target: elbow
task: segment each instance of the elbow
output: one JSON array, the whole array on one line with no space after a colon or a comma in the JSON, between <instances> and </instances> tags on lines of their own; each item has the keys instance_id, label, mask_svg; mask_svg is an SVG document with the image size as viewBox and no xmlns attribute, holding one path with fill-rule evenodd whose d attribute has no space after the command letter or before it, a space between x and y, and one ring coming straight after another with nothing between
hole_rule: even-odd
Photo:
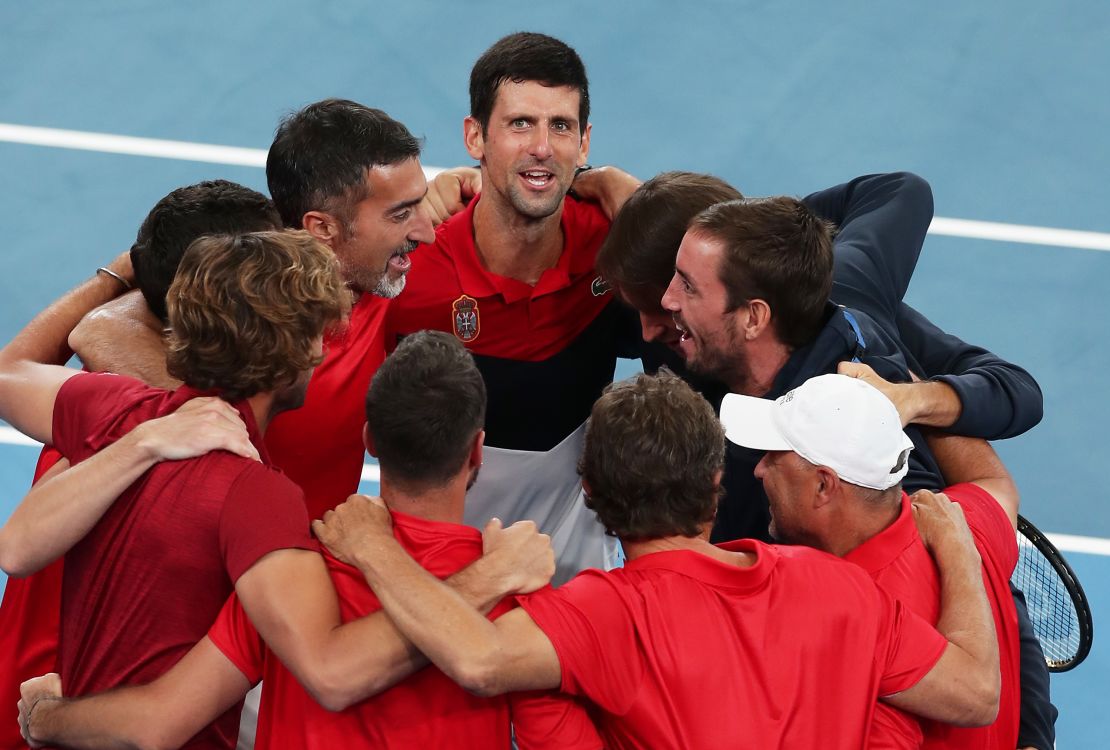
<instances>
[{"instance_id":1,"label":"elbow","mask_svg":"<svg viewBox=\"0 0 1110 750\"><path fill-rule=\"evenodd\" d=\"M980 727L990 725L996 721L999 709L1001 686L1001 678L996 668L992 675L969 687L966 694L968 700L966 713L959 721L951 722L958 726L969 727Z\"/></svg>"},{"instance_id":2,"label":"elbow","mask_svg":"<svg viewBox=\"0 0 1110 750\"><path fill-rule=\"evenodd\" d=\"M495 697L507 691L500 684L499 673L495 662L490 658L483 658L480 654L461 660L456 664L450 665L443 670L452 679L467 691L479 697Z\"/></svg>"},{"instance_id":3,"label":"elbow","mask_svg":"<svg viewBox=\"0 0 1110 750\"><path fill-rule=\"evenodd\" d=\"M313 674L307 675L301 681L305 688L316 702L328 711L335 712L343 711L360 701L378 694L390 686L388 682L375 676L368 678L364 675L359 675L360 680L354 682L349 666L345 670L341 664L339 668L330 669L325 667L317 669Z\"/></svg>"},{"instance_id":4,"label":"elbow","mask_svg":"<svg viewBox=\"0 0 1110 750\"><path fill-rule=\"evenodd\" d=\"M0 534L0 568L9 578L24 578L36 572L38 568L24 551L4 536Z\"/></svg>"}]
</instances>

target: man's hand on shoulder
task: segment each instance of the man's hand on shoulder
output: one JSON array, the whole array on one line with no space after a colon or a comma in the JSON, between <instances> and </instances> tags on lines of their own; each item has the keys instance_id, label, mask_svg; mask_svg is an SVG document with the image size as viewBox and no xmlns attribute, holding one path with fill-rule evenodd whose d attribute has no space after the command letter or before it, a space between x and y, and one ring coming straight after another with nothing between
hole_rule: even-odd
<instances>
[{"instance_id":1,"label":"man's hand on shoulder","mask_svg":"<svg viewBox=\"0 0 1110 750\"><path fill-rule=\"evenodd\" d=\"M220 398L214 397L202 397L189 400L173 413L163 417L145 422L135 428L132 432L141 445L156 460L180 460L192 458L217 450L224 450L246 458L260 460L258 451L251 442L247 428L238 411Z\"/></svg>"},{"instance_id":2,"label":"man's hand on shoulder","mask_svg":"<svg viewBox=\"0 0 1110 750\"><path fill-rule=\"evenodd\" d=\"M920 490L911 495L911 500L915 524L925 546L935 557L941 550L957 548L965 553L978 555L973 536L968 525L962 508L942 493L934 493L927 490Z\"/></svg>"},{"instance_id":3,"label":"man's hand on shoulder","mask_svg":"<svg viewBox=\"0 0 1110 750\"><path fill-rule=\"evenodd\" d=\"M486 524L483 534L483 560L493 569L486 569L490 575L501 578L505 583L504 589L508 593L529 593L542 587L549 582L555 571L554 555L549 535L540 533L534 521L519 521L506 528L499 519L495 518Z\"/></svg>"},{"instance_id":4,"label":"man's hand on shoulder","mask_svg":"<svg viewBox=\"0 0 1110 750\"><path fill-rule=\"evenodd\" d=\"M350 496L344 503L329 511L319 520L313 521L312 528L316 536L336 558L346 563L357 566L359 561L373 562L376 547L384 540L393 541L392 517L381 498L354 494Z\"/></svg>"},{"instance_id":5,"label":"man's hand on shoulder","mask_svg":"<svg viewBox=\"0 0 1110 750\"><path fill-rule=\"evenodd\" d=\"M852 362L841 362L838 367L838 373L862 380L881 391L895 406L898 411L903 427L912 424L944 428L952 425L961 413L962 405L957 394L948 384L938 381L921 381L915 373L910 373L913 383L893 383L880 376L867 364Z\"/></svg>"},{"instance_id":6,"label":"man's hand on shoulder","mask_svg":"<svg viewBox=\"0 0 1110 750\"><path fill-rule=\"evenodd\" d=\"M471 199L481 191L481 171L474 167L457 167L444 170L435 176L428 184L428 192L418 208L428 216L434 227L439 225L455 214L464 210Z\"/></svg>"}]
</instances>

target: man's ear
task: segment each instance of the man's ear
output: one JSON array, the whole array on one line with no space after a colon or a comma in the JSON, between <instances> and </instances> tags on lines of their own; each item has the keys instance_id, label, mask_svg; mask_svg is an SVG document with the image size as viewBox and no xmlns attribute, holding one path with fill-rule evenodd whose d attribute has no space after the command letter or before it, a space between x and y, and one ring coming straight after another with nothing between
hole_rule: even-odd
<instances>
[{"instance_id":1,"label":"man's ear","mask_svg":"<svg viewBox=\"0 0 1110 750\"><path fill-rule=\"evenodd\" d=\"M815 469L817 483L814 492L814 507L819 508L828 505L838 496L840 487L839 486L841 481L838 475L828 467L818 465Z\"/></svg>"},{"instance_id":2,"label":"man's ear","mask_svg":"<svg viewBox=\"0 0 1110 750\"><path fill-rule=\"evenodd\" d=\"M768 303L764 300L756 298L749 301L744 307L746 315L742 320L741 328L745 339L749 341L757 339L770 328L772 321L772 312Z\"/></svg>"},{"instance_id":3,"label":"man's ear","mask_svg":"<svg viewBox=\"0 0 1110 750\"><path fill-rule=\"evenodd\" d=\"M329 246L334 248L334 243L340 240L342 236L340 223L329 213L318 211L308 211L302 218L302 227L317 240Z\"/></svg>"},{"instance_id":4,"label":"man's ear","mask_svg":"<svg viewBox=\"0 0 1110 750\"><path fill-rule=\"evenodd\" d=\"M484 156L484 142L485 138L482 126L474 116L467 116L464 120L464 143L468 153L472 158L480 162Z\"/></svg>"},{"instance_id":5,"label":"man's ear","mask_svg":"<svg viewBox=\"0 0 1110 750\"><path fill-rule=\"evenodd\" d=\"M469 458L468 465L472 468L477 468L481 466L483 461L483 453L485 430L480 430L474 439Z\"/></svg>"},{"instance_id":6,"label":"man's ear","mask_svg":"<svg viewBox=\"0 0 1110 750\"><path fill-rule=\"evenodd\" d=\"M363 442L367 452L376 459L377 455L373 438L371 431L370 431L368 423L364 423L362 432Z\"/></svg>"}]
</instances>

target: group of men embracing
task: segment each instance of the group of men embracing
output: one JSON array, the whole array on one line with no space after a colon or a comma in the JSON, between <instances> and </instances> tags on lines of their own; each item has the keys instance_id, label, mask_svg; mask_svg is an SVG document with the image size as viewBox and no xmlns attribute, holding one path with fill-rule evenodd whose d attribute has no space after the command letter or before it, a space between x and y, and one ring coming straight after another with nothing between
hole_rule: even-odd
<instances>
[{"instance_id":1,"label":"group of men embracing","mask_svg":"<svg viewBox=\"0 0 1110 750\"><path fill-rule=\"evenodd\" d=\"M933 212L929 185L911 173L868 175L803 198L749 198L714 176L669 171L643 183L615 167L588 168L590 104L585 66L571 47L542 33L515 33L495 42L473 66L464 146L480 167L449 170L426 182L417 138L383 112L347 100L323 99L280 123L265 166L271 198L222 179L177 189L154 205L131 248L34 318L0 353L0 417L45 444L32 489L0 532L0 565L11 575L0 612L0 699L19 703L19 722L0 728L5 746L234 748L245 695L261 682L254 747L661 748L1052 748L1054 715L1044 663L1011 577L1019 493L987 441L1026 432L1041 418L1041 391L1026 371L940 330L903 302ZM379 459L380 498L356 496L365 450ZM617 357L640 358L646 374L612 385ZM86 371L63 366L75 350Z\"/></svg>"}]
</instances>

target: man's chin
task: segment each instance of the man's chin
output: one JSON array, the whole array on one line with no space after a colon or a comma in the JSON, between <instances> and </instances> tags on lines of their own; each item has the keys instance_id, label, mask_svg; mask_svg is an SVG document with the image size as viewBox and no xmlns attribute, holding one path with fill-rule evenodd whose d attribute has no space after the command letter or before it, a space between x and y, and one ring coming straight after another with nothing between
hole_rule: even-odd
<instances>
[{"instance_id":1,"label":"man's chin","mask_svg":"<svg viewBox=\"0 0 1110 750\"><path fill-rule=\"evenodd\" d=\"M376 296L388 299L396 298L404 290L406 282L406 275L403 274L397 277L391 277L390 273L387 271L372 288L371 293Z\"/></svg>"}]
</instances>

